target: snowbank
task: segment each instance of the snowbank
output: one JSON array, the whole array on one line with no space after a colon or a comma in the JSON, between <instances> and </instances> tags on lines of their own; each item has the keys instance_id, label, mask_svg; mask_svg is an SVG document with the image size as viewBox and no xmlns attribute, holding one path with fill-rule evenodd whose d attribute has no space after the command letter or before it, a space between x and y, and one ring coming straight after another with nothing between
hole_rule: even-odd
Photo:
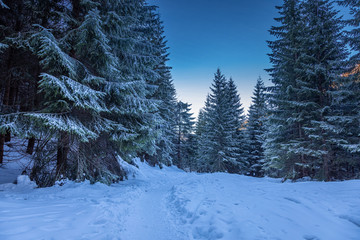
<instances>
[{"instance_id":1,"label":"snowbank","mask_svg":"<svg viewBox=\"0 0 360 240\"><path fill-rule=\"evenodd\" d=\"M127 171L132 172L132 179L110 186L99 184L91 185L87 182L80 183L68 182L61 186L38 189L24 175L19 178L17 187L13 184L0 184L0 239L111 239L134 240L220 239L248 239L321 240L360 240L360 181L331 182L333 183L316 182L282 183L275 179L265 178L261 179L221 173L211 174L186 173L174 167L153 168L137 160L138 169L128 165Z\"/></svg>"}]
</instances>

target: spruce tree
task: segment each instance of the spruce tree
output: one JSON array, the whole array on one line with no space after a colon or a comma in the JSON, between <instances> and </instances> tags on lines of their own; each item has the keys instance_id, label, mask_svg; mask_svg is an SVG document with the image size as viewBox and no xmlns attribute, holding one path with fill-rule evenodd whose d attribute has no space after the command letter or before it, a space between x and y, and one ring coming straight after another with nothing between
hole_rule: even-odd
<instances>
[{"instance_id":1,"label":"spruce tree","mask_svg":"<svg viewBox=\"0 0 360 240\"><path fill-rule=\"evenodd\" d=\"M266 146L267 157L271 161L270 165L277 167L286 177L295 178L306 176L314 178L330 180L330 170L335 158L336 140L333 134L335 127L330 118L335 114L331 109L332 97L336 91L336 87L345 55L344 47L340 40L341 22L329 1L309 0L297 5L295 1L285 1L282 9L288 9L282 12L283 16L282 20L284 25L280 28L273 28L271 33L279 38L275 41L269 43L274 53L270 55L274 67L270 71L272 76L272 80L275 85L271 94L270 102L271 106L270 125Z\"/></svg>"},{"instance_id":2,"label":"spruce tree","mask_svg":"<svg viewBox=\"0 0 360 240\"><path fill-rule=\"evenodd\" d=\"M330 180L333 176L332 168L335 164L338 157L337 154L340 151L337 146L340 139L333 134L337 132L338 124L333 121L333 117L339 114L332 108L334 96L340 90L337 86L341 85L341 80L340 76L343 71L344 61L346 54L345 47L341 39L342 23L341 19L337 16L338 12L334 10L331 2L327 0L309 0L303 3L303 13L306 24L304 34L306 38L303 41L303 47L305 50L303 54L304 63L303 66L305 70L302 79L305 83L303 87L306 98L303 102L308 106L308 111L307 120L303 128L308 141L302 145L303 150L312 173L308 175L316 178L326 180Z\"/></svg>"},{"instance_id":3,"label":"spruce tree","mask_svg":"<svg viewBox=\"0 0 360 240\"><path fill-rule=\"evenodd\" d=\"M208 122L206 131L208 136L209 146L207 146L209 152L205 156L209 166L210 172L226 171L226 163L230 162L235 164L236 160L228 155L227 154L230 146L229 142L232 136L231 135L232 133L227 124L230 116L228 114L228 109L226 104L228 99L226 94L227 88L226 89L227 83L225 77L221 72L219 68L214 76L214 81L211 88L210 87L212 93L209 96L209 106L207 106L208 111L206 113Z\"/></svg>"},{"instance_id":4,"label":"spruce tree","mask_svg":"<svg viewBox=\"0 0 360 240\"><path fill-rule=\"evenodd\" d=\"M207 132L209 121L205 120L207 119L207 114L209 103L209 96L207 96L204 108L200 110L198 116L195 128L196 153L195 158L196 158L196 162L193 167L196 171L201 172L205 172L209 171L206 156L209 149L208 150L209 143L209 139L207 136Z\"/></svg>"},{"instance_id":5,"label":"spruce tree","mask_svg":"<svg viewBox=\"0 0 360 240\"><path fill-rule=\"evenodd\" d=\"M20 112L17 108L7 112L2 111L0 129L2 133L0 140L10 131L20 137L29 138L29 153L34 146L30 143L42 136L49 136L36 149L36 159L32 176L41 182L45 173L51 175L52 160L45 156L57 156L56 178L62 176L80 180L87 178L93 181L113 182L123 177L123 173L117 159L117 154L126 159L131 159L140 153L153 154L156 148L155 139L159 136L161 117L157 108L161 105L154 94L162 83L168 91L168 96L175 95L169 74L169 69L164 65L167 57L159 20L153 15L154 8L143 1L84 1L74 0L66 2L58 0L45 1L15 1L6 4L9 8L1 8L1 25L8 26L8 22L15 23L19 28L5 28L0 37L0 48L7 53L0 56L0 61L17 62L7 57L20 54L25 57L25 72L33 78L27 77L27 92L18 89L18 94L24 95L17 99L25 103L20 105ZM12 89L6 81L1 83L1 90L8 96L13 96L6 89ZM11 65L2 64L0 75L7 75Z\"/></svg>"},{"instance_id":6,"label":"spruce tree","mask_svg":"<svg viewBox=\"0 0 360 240\"><path fill-rule=\"evenodd\" d=\"M20 110L24 111L24 100L21 96L25 95L26 91L24 87L34 81L33 71L34 65L34 61L28 61L29 54L22 49L23 42L20 36L31 27L27 19L22 16L29 14L29 9L26 7L27 1L10 1L0 3L0 26L2 30L0 34L0 85L1 89L0 96L0 106L1 110L0 123L0 163L3 163L4 149L5 142L9 141L12 133L14 133L14 126L9 119L4 119L3 114L14 114ZM30 104L31 99L27 99Z\"/></svg>"},{"instance_id":7,"label":"spruce tree","mask_svg":"<svg viewBox=\"0 0 360 240\"><path fill-rule=\"evenodd\" d=\"M255 86L252 98L252 103L249 110L248 118L248 122L246 126L246 145L248 149L246 158L247 170L247 174L251 176L260 177L264 175L263 169L264 161L264 148L263 148L265 132L266 130L265 125L265 121L267 112L265 91L265 87L263 82L261 78L259 77Z\"/></svg>"},{"instance_id":8,"label":"spruce tree","mask_svg":"<svg viewBox=\"0 0 360 240\"><path fill-rule=\"evenodd\" d=\"M65 177L73 179L88 178L108 182L112 180L102 175L103 171L102 166L87 163L88 156L79 155L76 162L70 161L71 156L70 146L78 142L78 153L88 153L85 149L86 143L93 142L104 132L110 130L110 122L101 114L108 112L104 100L105 95L104 88L107 76L114 74L112 70L115 62L101 25L102 21L96 4L92 2L80 3L74 1L72 11L63 10L67 14L69 21L64 23L64 32L56 35L44 28L30 36L34 53L41 59L40 63L43 70L39 87L45 95L45 107L38 113L29 115L41 124L53 130L58 137L56 178ZM99 176L93 176L94 171Z\"/></svg>"},{"instance_id":9,"label":"spruce tree","mask_svg":"<svg viewBox=\"0 0 360 240\"><path fill-rule=\"evenodd\" d=\"M360 29L359 31L360 25L360 2L357 0L339 0L338 3L343 6L348 7L349 10L352 17L348 20L345 21L346 24L351 27L351 29L346 31L345 32L345 38L347 42L350 46L353 51L354 51L354 55L352 55L350 60L351 70L355 70L358 74L359 70L360 52Z\"/></svg>"},{"instance_id":10,"label":"spruce tree","mask_svg":"<svg viewBox=\"0 0 360 240\"><path fill-rule=\"evenodd\" d=\"M189 169L191 166L191 158L194 156L191 156L192 148L191 144L194 144L190 141L194 130L194 117L192 117L191 108L191 104L186 103L179 101L177 105L176 118L176 136L174 160L174 164L183 169Z\"/></svg>"},{"instance_id":11,"label":"spruce tree","mask_svg":"<svg viewBox=\"0 0 360 240\"><path fill-rule=\"evenodd\" d=\"M336 179L359 177L360 169L360 147L359 143L360 131L360 80L360 69L359 65L360 59L360 42L359 38L360 34L360 2L355 0L344 0L338 2L342 5L348 7L352 16L350 19L345 21L346 24L351 27L351 30L345 31L344 38L349 45L353 53L345 65L345 71L342 75L341 81L338 83L339 90L334 96L334 109L338 116L330 119L335 122L340 130L336 133L339 140L338 145L342 150L346 148L345 154L343 150L338 158L333 171L336 171Z\"/></svg>"},{"instance_id":12,"label":"spruce tree","mask_svg":"<svg viewBox=\"0 0 360 240\"><path fill-rule=\"evenodd\" d=\"M35 52L37 47L34 43L34 38L40 35L40 32L45 32L45 28L52 29L59 21L60 17L57 13L65 9L61 6L60 1L55 0L51 1L12 1L5 4L9 7L1 10L1 23L4 27L0 39L3 46L6 46L5 53L2 60L6 62L1 70L1 74L6 74L5 83L1 86L4 93L2 101L3 105L8 110L2 111L1 122L1 131L6 129L7 137L11 134L15 134L21 137L30 138L27 152L32 153L35 137L40 135L39 133L47 129L31 120L32 116L24 113L30 113L36 110L41 111L40 107L43 97L39 94L41 77L42 65L46 60L37 55ZM54 32L54 34L59 34L59 32Z\"/></svg>"},{"instance_id":13,"label":"spruce tree","mask_svg":"<svg viewBox=\"0 0 360 240\"><path fill-rule=\"evenodd\" d=\"M111 111L107 117L114 123L110 135L113 144L116 151L123 158L130 161L140 153L151 155L155 153L155 145L154 143L159 131L156 127L157 112L158 108L156 101L149 96L154 93L156 88L153 83L158 75L154 70L158 61L156 54L157 49L155 45L151 43L149 35L150 28L148 23L149 11L144 1L110 1L103 5L105 31L108 37L112 52L118 59L116 76L108 81L105 89L108 94L107 101L107 106Z\"/></svg>"},{"instance_id":14,"label":"spruce tree","mask_svg":"<svg viewBox=\"0 0 360 240\"><path fill-rule=\"evenodd\" d=\"M218 69L214 77L214 81L211 88L210 87L212 93L208 96L205 105L203 116L203 129L199 138L200 143L199 148L201 166L203 170L213 172L220 171L237 172L240 164L240 154L241 150L238 145L240 137L239 130L240 126L243 122L242 110L239 97L233 82L229 83L219 69Z\"/></svg>"},{"instance_id":15,"label":"spruce tree","mask_svg":"<svg viewBox=\"0 0 360 240\"><path fill-rule=\"evenodd\" d=\"M153 9L150 13L150 24L152 31L151 43L157 48L155 55L157 58L157 63L154 70L158 75L154 83L157 87L155 91L150 97L158 102L158 107L157 124L156 128L160 129L160 133L156 139L156 151L148 160L153 164L157 163L158 164L164 163L168 165L172 164L174 156L176 157L174 144L176 140L176 111L177 107L176 92L172 80L171 71L170 73L171 67L167 66L168 57L169 57L168 49L164 34L163 25L158 14L154 14Z\"/></svg>"},{"instance_id":16,"label":"spruce tree","mask_svg":"<svg viewBox=\"0 0 360 240\"><path fill-rule=\"evenodd\" d=\"M304 121L302 112L306 106L299 104L299 99L301 88L299 80L299 75L301 64L299 60L302 53L301 42L303 24L300 12L300 5L298 0L284 0L283 5L278 7L280 17L274 19L281 25L279 26L273 26L269 33L275 37L275 41L268 41L268 45L273 52L269 55L272 68L268 69L273 86L269 88L269 116L267 124L267 133L265 145L266 166L266 170L269 175L277 176L280 170L281 175L286 175L291 177L294 172L295 164L303 162L303 156L301 152L293 152L298 148L297 144L304 141L304 133L302 127Z\"/></svg>"},{"instance_id":17,"label":"spruce tree","mask_svg":"<svg viewBox=\"0 0 360 240\"><path fill-rule=\"evenodd\" d=\"M243 129L245 121L244 110L242 106L240 97L237 90L235 83L231 77L227 84L227 89L226 94L228 98L228 105L229 125L232 132L229 155L236 159L236 164L229 163L227 167L228 171L234 173L240 173L238 172L244 173L245 171L246 160L245 156L246 152L245 145L245 133Z\"/></svg>"}]
</instances>

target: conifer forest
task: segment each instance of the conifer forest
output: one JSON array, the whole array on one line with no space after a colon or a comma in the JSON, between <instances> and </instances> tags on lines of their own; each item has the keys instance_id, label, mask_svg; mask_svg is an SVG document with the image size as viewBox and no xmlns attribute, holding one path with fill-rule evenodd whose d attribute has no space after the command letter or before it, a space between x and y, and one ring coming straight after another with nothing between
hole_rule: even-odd
<instances>
[{"instance_id":1,"label":"conifer forest","mask_svg":"<svg viewBox=\"0 0 360 240\"><path fill-rule=\"evenodd\" d=\"M128 179L124 165L136 165L134 159L138 158L154 166L164 167L174 165L188 172L208 173L223 172L258 177L270 177L294 180L303 179L326 181L360 179L360 0L285 0L277 8L276 24L269 29L268 54L271 68L267 69L271 84L266 84L260 76L253 88L252 104L246 113L235 81L222 73L221 69L215 69L209 92L196 118L192 112L190 103L178 101L168 60L170 55L162 20L156 7L142 0L0 0L0 165L13 160L13 152L32 160L23 171L40 187L48 187L63 179L81 182L85 180L110 184ZM351 18L344 20L339 13L339 7L349 10Z\"/></svg>"},{"instance_id":2,"label":"conifer forest","mask_svg":"<svg viewBox=\"0 0 360 240\"><path fill-rule=\"evenodd\" d=\"M360 0L39 0L0 0L0 240L281 240L360 240Z\"/></svg>"}]
</instances>

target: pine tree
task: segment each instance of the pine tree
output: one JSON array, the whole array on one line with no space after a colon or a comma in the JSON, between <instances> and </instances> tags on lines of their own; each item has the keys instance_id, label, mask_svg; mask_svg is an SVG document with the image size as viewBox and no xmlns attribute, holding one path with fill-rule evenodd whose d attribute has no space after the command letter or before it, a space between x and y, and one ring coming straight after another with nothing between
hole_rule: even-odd
<instances>
[{"instance_id":1,"label":"pine tree","mask_svg":"<svg viewBox=\"0 0 360 240\"><path fill-rule=\"evenodd\" d=\"M228 172L235 173L245 173L245 150L246 152L245 145L245 133L243 130L245 121L244 110L241 103L240 97L237 90L236 86L232 78L230 78L227 84L227 89L226 93L228 100L227 100L229 120L229 126L232 132L230 143L230 149L229 154L232 158L236 159L236 164L229 163L227 167Z\"/></svg>"},{"instance_id":2,"label":"pine tree","mask_svg":"<svg viewBox=\"0 0 360 240\"><path fill-rule=\"evenodd\" d=\"M226 92L226 87L227 83L225 77L221 72L219 68L214 76L214 81L211 88L210 87L212 93L209 95L208 104L205 109L206 109L206 122L207 120L206 129L206 133L208 140L208 144L206 154L203 155L203 157L207 163L210 171L213 172L222 171L226 171L226 162L231 162L235 163L236 160L227 155L226 155L229 145L229 141L231 137L231 132L227 125L228 121L228 115L226 103L227 99Z\"/></svg>"},{"instance_id":3,"label":"pine tree","mask_svg":"<svg viewBox=\"0 0 360 240\"><path fill-rule=\"evenodd\" d=\"M104 98L106 94L103 90L107 78L110 74L114 74L112 70L115 59L110 52L107 39L101 26L101 18L96 4L90 1L82 4L74 0L72 12L63 12L68 15L71 22L63 24L66 31L56 36L46 29L34 33L30 37L34 53L41 59L40 63L44 72L42 73L39 87L45 95L45 107L38 113L31 114L30 116L44 126L53 130L58 137L56 179L62 176L76 179L84 177L108 182L110 179L102 179L102 167L86 162L87 156L79 155L74 163L70 162L70 145L79 141L79 152L88 153L84 148L88 143L96 140L102 133L110 130L109 121L101 115L109 110L105 106ZM93 172L99 172L99 176L94 177Z\"/></svg>"},{"instance_id":4,"label":"pine tree","mask_svg":"<svg viewBox=\"0 0 360 240\"><path fill-rule=\"evenodd\" d=\"M155 140L159 132L156 128L157 111L158 107L156 101L149 96L154 93L156 87L152 85L156 80L158 75L155 70L158 59L156 55L158 48L151 43L148 31L152 31L148 24L149 10L145 6L144 1L132 1L115 1L107 2L103 9L104 13L104 27L113 53L118 59L117 69L118 71L116 77L107 82L106 91L108 93L107 102L108 108L111 109L108 118L114 122L110 136L117 153L123 158L130 161L140 153L144 153L151 155L155 153Z\"/></svg>"},{"instance_id":5,"label":"pine tree","mask_svg":"<svg viewBox=\"0 0 360 240\"><path fill-rule=\"evenodd\" d=\"M276 176L278 168L281 170L283 175L290 175L294 172L295 162L301 162L302 155L291 154L288 149L295 145L299 141L303 141L302 120L302 114L303 108L297 104L299 99L297 97L300 90L298 79L300 64L299 59L301 55L301 32L303 28L303 24L300 14L299 0L285 0L282 6L278 7L280 16L275 19L281 26L273 26L270 31L270 34L277 38L273 41L268 41L269 46L273 52L269 56L273 66L269 71L274 86L269 88L269 99L270 109L267 125L267 133L265 146L266 166L266 170L269 175Z\"/></svg>"},{"instance_id":6,"label":"pine tree","mask_svg":"<svg viewBox=\"0 0 360 240\"><path fill-rule=\"evenodd\" d=\"M274 67L270 71L272 76L272 80L275 85L271 94L270 103L271 109L269 133L267 137L266 148L267 158L271 161L270 166L276 166L286 177L295 178L306 176L329 180L330 176L329 169L334 159L334 148L336 144L332 132L334 127L329 121L331 114L331 101L337 79L341 72L341 66L345 55L344 48L340 40L341 22L329 1L309 0L299 4L295 1L285 1L281 8L283 17L278 19L283 25L278 28L272 28L271 33L279 39L269 44L273 51L270 57Z\"/></svg>"},{"instance_id":7,"label":"pine tree","mask_svg":"<svg viewBox=\"0 0 360 240\"><path fill-rule=\"evenodd\" d=\"M20 112L1 115L1 132L11 131L21 137L30 138L29 147L35 138L42 135L49 136L41 147L37 147L36 159L32 176L42 182L41 169L52 167L52 161L44 156L57 155L57 163L56 178L62 176L80 180L87 179L109 183L122 178L124 174L117 160L117 154L126 159L131 159L141 153L152 154L156 151L155 140L160 131L156 126L161 120L158 109L159 104L153 95L161 84L158 80L162 77L165 86L173 90L168 69L164 65L167 58L158 25L153 23L159 22L152 13L155 9L142 1L85 1L73 0L65 2L58 0L44 1L14 1L1 11L7 11L0 23L7 27L7 18L11 22L19 16L11 14L12 8L22 15L23 22L22 29L15 29L16 33L21 32L14 37L11 28L2 32L0 38L2 50L15 49L27 57L25 66L30 66L31 70L24 69L34 76L24 100L31 98L32 105ZM5 92L9 88L6 83L1 82L1 90ZM9 67L0 73L6 75ZM6 61L2 54L0 61Z\"/></svg>"},{"instance_id":8,"label":"pine tree","mask_svg":"<svg viewBox=\"0 0 360 240\"><path fill-rule=\"evenodd\" d=\"M87 142L75 142L78 146L77 152L73 153L71 157L78 160L71 164L70 169L75 178L79 180L85 177L91 181L101 181L106 183L110 183L122 178L124 174L121 169L116 155L114 152L118 151L110 141L111 133L117 124L109 118L110 109L106 107L106 103L104 99L108 97L109 82L116 81L122 81L119 77L119 61L113 50L109 40L110 36L106 31L104 20L107 16L106 5L101 5L90 1L86 3L81 3L72 9L78 9L71 14L77 22L82 23L77 26L76 31L70 31L66 36L70 46L73 46L69 53L72 54L87 67L88 72L84 79L87 84L93 88L104 93L104 97L102 101L104 109L99 115L90 117L93 125L97 130L98 134L97 138ZM80 119L90 118L81 113L74 116Z\"/></svg>"},{"instance_id":9,"label":"pine tree","mask_svg":"<svg viewBox=\"0 0 360 240\"><path fill-rule=\"evenodd\" d=\"M265 87L263 82L261 78L259 77L255 86L252 99L252 103L249 110L248 121L246 128L246 145L248 149L247 158L247 175L253 176L260 177L264 175L263 169L264 159L264 148L263 148L265 132L266 131L265 124L265 120L267 112L265 91Z\"/></svg>"},{"instance_id":10,"label":"pine tree","mask_svg":"<svg viewBox=\"0 0 360 240\"><path fill-rule=\"evenodd\" d=\"M342 29L342 23L341 19L337 17L338 12L334 10L331 1L309 0L304 2L303 11L304 18L306 22L305 33L306 38L303 40L304 56L303 54L305 71L302 80L307 82L304 89L304 94L308 97L303 101L308 107L308 119L303 128L305 134L310 142L303 144L304 152L312 170L314 175L312 177L325 180L330 180L333 176L332 169L337 157L335 153L341 151L337 148L338 138L333 134L337 132L338 124L332 121L332 117L338 115L332 108L333 99L338 90L337 86L341 84L341 80L340 76L343 71L344 61L347 54L343 43L340 38Z\"/></svg>"},{"instance_id":11,"label":"pine tree","mask_svg":"<svg viewBox=\"0 0 360 240\"><path fill-rule=\"evenodd\" d=\"M164 163L170 165L173 161L175 148L174 144L176 140L176 131L175 127L176 123L176 114L175 114L177 107L176 93L170 72L171 68L167 64L169 53L167 52L168 48L166 42L164 34L163 25L158 14L154 14L152 10L150 15L151 19L150 23L152 28L152 43L157 49L156 56L158 62L155 67L155 72L159 75L154 83L158 87L150 97L158 102L158 119L156 128L160 129L160 133L156 140L156 151L154 155L150 156L148 160L153 164L157 163L158 164Z\"/></svg>"},{"instance_id":12,"label":"pine tree","mask_svg":"<svg viewBox=\"0 0 360 240\"><path fill-rule=\"evenodd\" d=\"M208 150L209 143L209 139L207 136L207 124L209 124L210 123L206 120L207 118L207 113L209 104L209 96L207 96L204 108L200 110L198 116L195 128L196 153L195 155L196 161L194 164L193 169L194 169L199 172L208 172L209 170L206 157L205 157L209 149Z\"/></svg>"},{"instance_id":13,"label":"pine tree","mask_svg":"<svg viewBox=\"0 0 360 240\"><path fill-rule=\"evenodd\" d=\"M360 42L359 38L360 34L360 2L355 0L345 0L338 2L344 6L349 7L352 18L344 22L353 29L345 32L345 40L350 46L353 54L352 55L345 66L346 72L342 74L341 82L338 85L339 89L333 97L334 101L333 107L337 116L330 119L337 124L340 131L337 131L338 145L342 150L346 148L347 152L342 151L338 158L333 171L336 171L336 179L359 177L360 169L360 147L359 143L360 129L360 80L360 70L359 66L360 60Z\"/></svg>"},{"instance_id":14,"label":"pine tree","mask_svg":"<svg viewBox=\"0 0 360 240\"><path fill-rule=\"evenodd\" d=\"M0 59L1 63L0 74L2 77L1 88L3 95L1 103L2 111L0 129L6 133L5 137L9 140L10 134L14 134L29 139L28 153L32 153L32 146L34 143L34 136L39 136L42 130L33 127L32 121L29 121L29 117L18 113L29 113L38 110L42 97L37 91L39 90L40 73L41 67L38 59L33 53L31 48L32 42L30 37L32 33L38 32L38 25L51 28L51 23L58 21L59 15L55 12L61 10L60 1L53 0L51 3L48 1L10 1L6 2L7 8L0 8L0 24L3 30L0 37L0 42L2 53ZM41 6L41 11L37 11Z\"/></svg>"},{"instance_id":15,"label":"pine tree","mask_svg":"<svg viewBox=\"0 0 360 240\"><path fill-rule=\"evenodd\" d=\"M207 98L201 121L203 121L203 126L198 140L202 143L199 144L199 158L201 171L208 171L212 172L221 171L226 171L237 172L238 170L241 149L237 146L239 138L239 128L243 121L242 110L239 97L234 84L227 81L219 69L218 69L214 77L214 81L211 88L211 93Z\"/></svg>"},{"instance_id":16,"label":"pine tree","mask_svg":"<svg viewBox=\"0 0 360 240\"><path fill-rule=\"evenodd\" d=\"M194 143L190 141L194 130L194 117L192 117L191 108L190 104L179 101L177 105L176 118L176 136L175 149L174 164L183 169L191 169L191 160L193 156L191 156L192 148L191 144Z\"/></svg>"},{"instance_id":17,"label":"pine tree","mask_svg":"<svg viewBox=\"0 0 360 240\"><path fill-rule=\"evenodd\" d=\"M348 43L355 54L352 56L350 60L351 70L355 70L358 74L359 70L360 52L360 29L359 31L360 25L360 2L357 0L339 0L338 3L343 6L348 7L352 16L352 18L348 20L344 21L347 25L352 27L352 29L347 31L345 31L345 38L347 42Z\"/></svg>"},{"instance_id":18,"label":"pine tree","mask_svg":"<svg viewBox=\"0 0 360 240\"><path fill-rule=\"evenodd\" d=\"M7 3L7 5L1 1L0 4L0 24L2 31L0 34L0 80L1 91L0 98L0 109L2 114L16 112L16 100L14 96L14 89L18 90L18 87L21 83L23 70L27 70L23 64L17 64L20 51L16 51L18 50L5 38L10 36L15 37L15 33L23 31L28 25L25 21L20 18L23 13L23 7L24 3L20 1L15 1ZM8 140L11 130L10 128L11 124L4 123L4 119L1 119L0 130L0 164L3 164L4 150L4 143ZM16 21L11 21L11 17Z\"/></svg>"}]
</instances>

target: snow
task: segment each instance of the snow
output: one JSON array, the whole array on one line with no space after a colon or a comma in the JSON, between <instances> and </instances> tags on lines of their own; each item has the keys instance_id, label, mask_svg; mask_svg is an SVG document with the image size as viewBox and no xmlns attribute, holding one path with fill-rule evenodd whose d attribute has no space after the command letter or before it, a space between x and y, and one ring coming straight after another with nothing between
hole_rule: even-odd
<instances>
[{"instance_id":1,"label":"snow","mask_svg":"<svg viewBox=\"0 0 360 240\"><path fill-rule=\"evenodd\" d=\"M18 185L8 183L0 185L0 240L22 239L116 239L127 240L228 239L245 239L324 240L360 240L360 180L338 182L315 182L281 183L278 179L264 178L254 178L223 173L208 174L186 173L174 167L153 168L144 163L137 161L139 169L128 166L132 177L126 181L108 186L102 184L76 183L69 181L62 186L57 185L49 188L35 188L26 176L21 176L18 180Z\"/></svg>"},{"instance_id":2,"label":"snow","mask_svg":"<svg viewBox=\"0 0 360 240\"><path fill-rule=\"evenodd\" d=\"M11 143L6 143L4 146L4 161L2 165L0 165L0 184L7 183L12 183L17 180L17 176L21 174L25 169L27 170L31 169L31 161L28 155L24 153L26 148L25 141L17 139Z\"/></svg>"}]
</instances>

